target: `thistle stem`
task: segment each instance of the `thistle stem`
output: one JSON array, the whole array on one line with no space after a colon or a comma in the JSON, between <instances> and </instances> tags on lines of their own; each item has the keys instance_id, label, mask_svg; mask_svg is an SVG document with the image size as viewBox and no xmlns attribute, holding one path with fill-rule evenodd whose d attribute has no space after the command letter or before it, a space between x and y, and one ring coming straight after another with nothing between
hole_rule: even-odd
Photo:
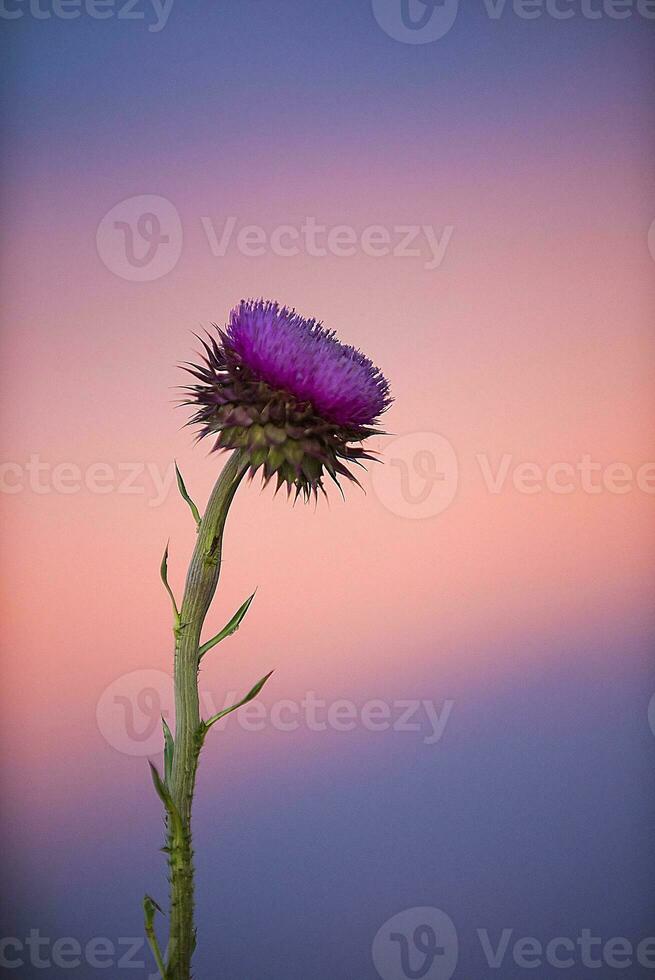
<instances>
[{"instance_id":1,"label":"thistle stem","mask_svg":"<svg viewBox=\"0 0 655 980\"><path fill-rule=\"evenodd\" d=\"M195 945L194 908L194 877L191 820L193 796L199 755L204 735L201 723L197 677L201 632L208 609L217 588L222 558L222 537L228 510L248 463L237 450L230 458L217 480L198 528L197 541L188 570L178 623L175 628L175 667L174 676L176 721L170 795L181 821L181 833L173 833L169 820L168 846L171 890L171 917L166 980L191 980L191 961Z\"/></svg>"}]
</instances>

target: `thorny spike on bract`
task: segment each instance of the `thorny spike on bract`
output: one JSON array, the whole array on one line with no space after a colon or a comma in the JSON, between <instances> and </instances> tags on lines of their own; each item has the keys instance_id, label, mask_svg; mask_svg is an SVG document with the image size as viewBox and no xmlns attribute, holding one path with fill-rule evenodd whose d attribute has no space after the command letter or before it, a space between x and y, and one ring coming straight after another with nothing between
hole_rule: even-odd
<instances>
[{"instance_id":1,"label":"thorny spike on bract","mask_svg":"<svg viewBox=\"0 0 655 980\"><path fill-rule=\"evenodd\" d=\"M341 490L339 475L361 485L347 466L375 460L375 456L353 445L382 432L374 427L391 402L388 382L378 368L361 352L338 341L333 331L274 302L243 301L232 311L228 325L205 339L199 337L203 350L202 363L184 365L197 382L187 387L188 398L183 402L197 409L189 424L200 425L198 437L217 436L213 450L240 450L246 454L250 478L261 469L265 486L275 476L278 490L284 485L306 501L324 493L323 478L326 472Z\"/></svg>"}]
</instances>

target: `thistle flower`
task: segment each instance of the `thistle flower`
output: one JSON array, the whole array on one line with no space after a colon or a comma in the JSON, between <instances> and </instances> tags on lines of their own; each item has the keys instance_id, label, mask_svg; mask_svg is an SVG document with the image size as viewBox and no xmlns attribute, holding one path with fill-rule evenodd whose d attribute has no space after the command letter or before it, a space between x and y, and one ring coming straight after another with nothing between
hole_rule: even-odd
<instances>
[{"instance_id":1,"label":"thistle flower","mask_svg":"<svg viewBox=\"0 0 655 980\"><path fill-rule=\"evenodd\" d=\"M165 812L170 889L169 941L165 956L160 947L153 919L161 907L146 893L143 904L145 932L161 976L171 980L190 980L197 933L194 921L194 876L191 822L195 781L201 751L208 732L221 719L256 698L272 674L269 670L240 700L205 719L201 715L197 680L201 660L210 650L237 630L255 595L249 597L220 632L203 642L203 626L218 584L222 563L224 528L230 505L245 473L262 469L265 483L277 475L278 490L283 484L308 498L322 492L325 471L339 485L340 475L355 480L346 464L374 458L354 445L379 431L373 427L391 402L387 380L360 351L340 343L332 331L273 302L244 301L232 311L228 325L205 341L202 364L186 366L195 379L184 402L196 408L191 422L201 425L199 436L216 435L214 449L233 451L217 479L202 515L190 496L176 465L177 485L195 520L197 535L180 606L168 581L168 545L159 571L173 610L174 654L175 734L163 718L164 752L163 777L151 762L152 781Z\"/></svg>"},{"instance_id":2,"label":"thistle flower","mask_svg":"<svg viewBox=\"0 0 655 980\"><path fill-rule=\"evenodd\" d=\"M358 349L339 343L334 332L272 301L242 301L231 313L228 325L204 342L203 362L186 368L200 382L188 387L187 403L198 409L189 424L200 424L199 438L217 434L214 450L240 450L246 454L251 477L261 468L265 483L277 476L277 489L284 485L307 498L324 491L323 478L325 471L340 488L339 475L358 482L346 464L358 464L375 458L354 444L380 432L374 425L391 403L388 382L377 367Z\"/></svg>"}]
</instances>

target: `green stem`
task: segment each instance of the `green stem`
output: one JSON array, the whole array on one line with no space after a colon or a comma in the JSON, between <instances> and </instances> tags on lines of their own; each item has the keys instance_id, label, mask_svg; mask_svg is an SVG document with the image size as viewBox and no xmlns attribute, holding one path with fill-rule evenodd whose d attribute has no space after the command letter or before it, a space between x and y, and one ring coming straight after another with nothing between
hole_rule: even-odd
<instances>
[{"instance_id":1,"label":"green stem","mask_svg":"<svg viewBox=\"0 0 655 980\"><path fill-rule=\"evenodd\" d=\"M182 834L173 834L169 828L169 860L171 887L171 919L166 979L171 980L191 980L191 960L195 946L194 907L194 878L191 821L193 795L199 755L204 735L201 723L197 678L201 632L208 609L216 590L221 567L223 531L228 510L247 465L240 452L235 451L223 469L212 492L204 515L198 527L197 541L187 575L179 622L175 630L175 700L176 724L170 794L181 820Z\"/></svg>"}]
</instances>

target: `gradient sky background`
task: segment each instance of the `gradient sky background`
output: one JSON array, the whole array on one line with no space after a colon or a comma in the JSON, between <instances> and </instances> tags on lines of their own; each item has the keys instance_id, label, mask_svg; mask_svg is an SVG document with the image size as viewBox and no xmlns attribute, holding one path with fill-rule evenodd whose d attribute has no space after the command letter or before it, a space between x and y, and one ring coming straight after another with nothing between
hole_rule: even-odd
<instances>
[{"instance_id":1,"label":"gradient sky background","mask_svg":"<svg viewBox=\"0 0 655 980\"><path fill-rule=\"evenodd\" d=\"M647 718L653 679L653 497L632 480L626 493L599 491L518 493L510 475L520 463L625 463L636 473L652 456L655 255L652 108L655 19L588 17L523 19L510 8L493 20L481 2L465 6L447 35L431 44L403 44L381 29L367 0L175 3L163 31L148 31L153 9L140 0L145 20L23 17L3 23L2 347L4 658L1 714L7 906L2 936L139 937L143 891L166 901L159 805L147 778L144 744L129 737L120 696L128 700L143 731L156 713L137 709L147 680L171 669L170 611L157 574L163 546L171 538L170 575L179 595L194 533L188 513L170 486L170 461L177 458L193 496L204 502L222 461L194 443L174 402L180 361L194 354L193 331L221 319L242 296L271 296L318 317L371 355L391 379L396 399L386 427L403 441L376 440L386 459L385 476L317 508L292 507L253 485L240 491L228 523L223 579L206 628L220 627L256 585L258 595L240 631L209 658L201 683L215 703L276 667L262 701L321 699L454 702L440 741L428 745L425 715L421 731L246 731L234 720L206 743L197 796L199 980L376 980L370 946L383 923L402 909L433 905L450 915L459 933L458 979L526 976L508 955L501 972L487 967L475 930L575 940L585 928L604 938L653 936L653 735ZM229 215L242 225L300 227L308 215L327 225L453 227L440 267L426 270L428 256L343 256L211 254L202 218L220 230ZM179 214L184 238L175 268L150 282L125 279L106 261L96 249L96 228L112 207L141 194L165 197ZM460 478L450 507L415 520L399 486L404 465L413 495L426 489L416 459L433 444L420 433L438 433L453 446ZM112 466L109 493L57 491L54 466ZM489 492L478 457L495 469L511 455L509 477L498 494ZM616 976L609 964L591 971L578 963L574 978ZM74 971L79 978L126 974L86 964ZM121 488L128 464L140 464L135 493ZM37 478L26 469L33 457L47 468ZM151 474L169 477L162 495ZM630 979L653 974L635 964ZM538 977L563 975L546 964Z\"/></svg>"}]
</instances>

